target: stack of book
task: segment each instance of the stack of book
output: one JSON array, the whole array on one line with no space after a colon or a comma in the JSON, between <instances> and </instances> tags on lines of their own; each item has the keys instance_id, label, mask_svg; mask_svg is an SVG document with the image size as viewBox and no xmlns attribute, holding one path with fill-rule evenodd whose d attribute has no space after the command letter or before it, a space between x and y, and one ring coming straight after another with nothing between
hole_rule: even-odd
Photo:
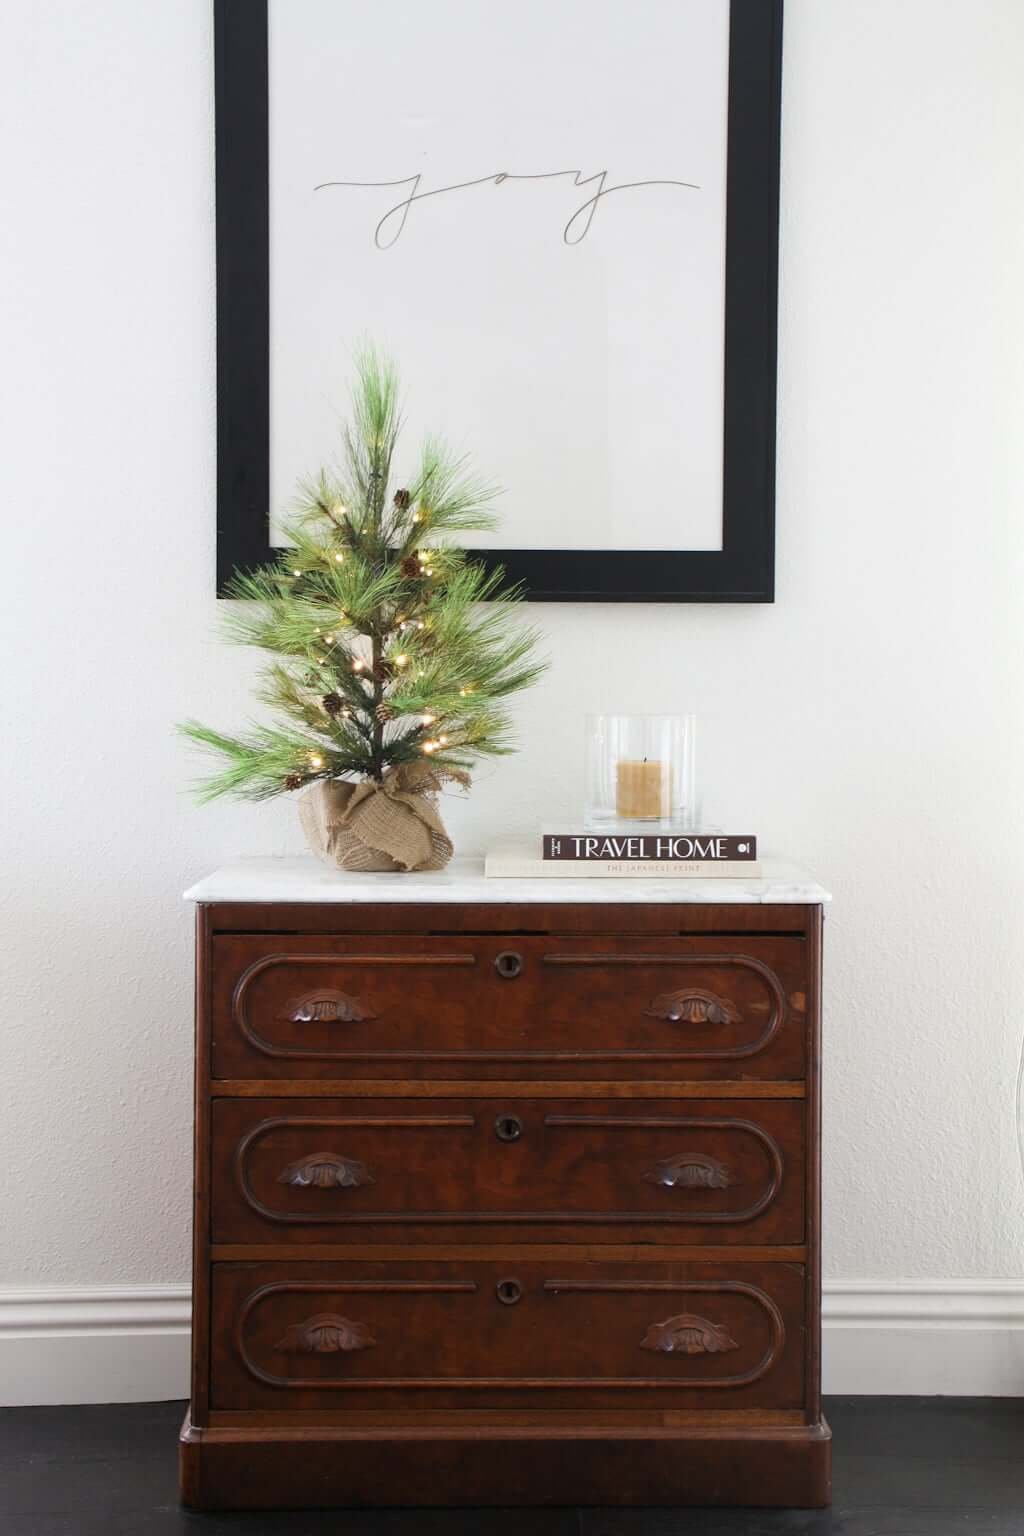
<instances>
[{"instance_id":1,"label":"stack of book","mask_svg":"<svg viewBox=\"0 0 1024 1536\"><path fill-rule=\"evenodd\" d=\"M708 877L755 878L760 876L756 838L749 835L732 836L664 831L639 833L631 830L565 832L544 828L536 842L510 842L494 847L485 858L485 875L497 877L663 877L704 878Z\"/></svg>"}]
</instances>

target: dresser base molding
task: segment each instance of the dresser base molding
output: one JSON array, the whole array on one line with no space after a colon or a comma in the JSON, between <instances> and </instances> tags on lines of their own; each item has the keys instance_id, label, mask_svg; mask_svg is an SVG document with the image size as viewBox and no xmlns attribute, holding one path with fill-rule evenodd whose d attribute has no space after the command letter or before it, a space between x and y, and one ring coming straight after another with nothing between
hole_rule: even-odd
<instances>
[{"instance_id":1,"label":"dresser base molding","mask_svg":"<svg viewBox=\"0 0 1024 1536\"><path fill-rule=\"evenodd\" d=\"M182 1503L193 1509L420 1506L642 1505L689 1506L826 1507L831 1496L831 1433L825 1420L815 1425L780 1425L764 1422L672 1426L569 1423L528 1414L501 1423L348 1426L194 1427L186 1416L179 1445Z\"/></svg>"}]
</instances>

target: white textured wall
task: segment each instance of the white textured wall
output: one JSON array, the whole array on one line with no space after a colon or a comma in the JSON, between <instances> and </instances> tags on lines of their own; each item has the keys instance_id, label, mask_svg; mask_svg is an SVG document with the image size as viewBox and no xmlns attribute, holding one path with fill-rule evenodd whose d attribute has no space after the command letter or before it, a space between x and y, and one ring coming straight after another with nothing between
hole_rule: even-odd
<instances>
[{"instance_id":1,"label":"white textured wall","mask_svg":"<svg viewBox=\"0 0 1024 1536\"><path fill-rule=\"evenodd\" d=\"M827 1274L837 1278L1018 1276L1024 1203L1014 1149L1013 1080L1024 1015L1021 642L1024 458L1024 5L1008 0L787 0L777 605L773 607L565 607L537 609L555 663L549 681L522 705L525 748L448 811L462 850L573 807L584 710L693 708L702 716L708 810L810 865L836 892L827 932ZM213 644L214 349L211 32L208 1L7 0L0 44L3 389L1 466L8 572L4 601L4 778L0 1152L4 1183L0 1285L173 1283L187 1279L191 1037L190 918L178 892L225 855L298 848L293 807L193 809L181 789L189 768L170 725L186 712L227 724L246 715L250 659Z\"/></svg>"}]
</instances>

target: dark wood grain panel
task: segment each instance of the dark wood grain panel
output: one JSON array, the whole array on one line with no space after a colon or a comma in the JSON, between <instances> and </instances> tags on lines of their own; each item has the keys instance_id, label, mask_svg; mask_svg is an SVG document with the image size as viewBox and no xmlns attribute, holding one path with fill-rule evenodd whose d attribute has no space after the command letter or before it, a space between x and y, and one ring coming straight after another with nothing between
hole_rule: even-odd
<instances>
[{"instance_id":1,"label":"dark wood grain panel","mask_svg":"<svg viewBox=\"0 0 1024 1536\"><path fill-rule=\"evenodd\" d=\"M215 1076L227 1078L513 1078L550 1080L604 1076L665 1080L673 1077L798 1080L804 1075L805 947L800 939L784 937L589 938L381 936L346 939L299 935L285 939L225 935L214 939L213 1054Z\"/></svg>"},{"instance_id":2,"label":"dark wood grain panel","mask_svg":"<svg viewBox=\"0 0 1024 1536\"><path fill-rule=\"evenodd\" d=\"M198 907L195 915L194 1060L193 1190L191 1354L190 1369L191 1409L196 1423L206 1423L209 1403L209 1370L211 1194L210 1183L211 1159L211 1119L212 1103L209 1093L211 1043L210 1039L212 971L210 908Z\"/></svg>"},{"instance_id":3,"label":"dark wood grain panel","mask_svg":"<svg viewBox=\"0 0 1024 1536\"><path fill-rule=\"evenodd\" d=\"M519 1260L525 1253L531 1258L549 1260L561 1265L564 1261L633 1262L650 1260L654 1256L664 1262L693 1260L695 1247L659 1240L627 1244L583 1241L576 1236L566 1242L530 1242L525 1250L519 1233L516 1240L488 1243L484 1255L478 1242L430 1242L429 1258L438 1259L482 1258ZM403 1260L410 1256L408 1241L403 1232L391 1232L391 1243L360 1242L357 1254L349 1243L320 1242L213 1244L210 1249L211 1262L293 1261L299 1259L318 1261L361 1259ZM742 1266L759 1262L807 1264L808 1252L806 1245L700 1245L699 1256L702 1261L728 1260L738 1275Z\"/></svg>"},{"instance_id":4,"label":"dark wood grain panel","mask_svg":"<svg viewBox=\"0 0 1024 1536\"><path fill-rule=\"evenodd\" d=\"M213 1108L213 1235L215 1242L365 1242L402 1232L407 1241L434 1242L450 1237L483 1243L581 1238L590 1242L661 1238L679 1244L801 1243L803 1238L803 1105L796 1101L547 1100L427 1100L391 1100L217 1100Z\"/></svg>"},{"instance_id":5,"label":"dark wood grain panel","mask_svg":"<svg viewBox=\"0 0 1024 1536\"><path fill-rule=\"evenodd\" d=\"M806 1423L802 1409L766 1409L604 1408L547 1408L530 1410L486 1409L379 1409L363 1404L357 1408L289 1410L287 1424L294 1429L305 1425L426 1427L432 1425L484 1427L534 1424L540 1427L605 1426L621 1425L631 1428L665 1428L686 1426L725 1427L732 1425L750 1428L757 1425L798 1426ZM273 1410L215 1410L210 1417L211 1426L270 1427L281 1422Z\"/></svg>"},{"instance_id":6,"label":"dark wood grain panel","mask_svg":"<svg viewBox=\"0 0 1024 1536\"><path fill-rule=\"evenodd\" d=\"M807 1097L805 1081L720 1080L654 1082L648 1079L618 1081L566 1079L560 1082L468 1079L464 1081L400 1079L388 1080L359 1079L358 1094L365 1099L400 1097L447 1098L465 1093L480 1097L530 1096L536 1099L566 1096L627 1099L657 1097L687 1099L703 1098L800 1099ZM345 1079L216 1079L209 1089L214 1096L239 1098L304 1097L340 1098L352 1092L352 1083Z\"/></svg>"},{"instance_id":7,"label":"dark wood grain panel","mask_svg":"<svg viewBox=\"0 0 1024 1536\"><path fill-rule=\"evenodd\" d=\"M745 1268L742 1279L723 1264L566 1264L557 1270L526 1257L514 1267L489 1261L386 1263L217 1265L213 1272L214 1408L341 1406L359 1398L378 1406L698 1406L795 1408L803 1403L803 1270L800 1266L767 1264ZM500 1292L513 1280L521 1298L508 1305ZM306 1337L327 1340L324 1348L302 1346ZM340 1338L360 1340L358 1347L334 1347Z\"/></svg>"},{"instance_id":8,"label":"dark wood grain panel","mask_svg":"<svg viewBox=\"0 0 1024 1536\"><path fill-rule=\"evenodd\" d=\"M543 903L485 902L390 903L386 902L325 902L321 904L278 902L220 902L209 905L213 933L250 933L306 935L405 934L461 935L474 934L627 935L748 934L752 935L801 934L805 929L808 913L818 909L801 904L673 902L653 903L551 901Z\"/></svg>"}]
</instances>

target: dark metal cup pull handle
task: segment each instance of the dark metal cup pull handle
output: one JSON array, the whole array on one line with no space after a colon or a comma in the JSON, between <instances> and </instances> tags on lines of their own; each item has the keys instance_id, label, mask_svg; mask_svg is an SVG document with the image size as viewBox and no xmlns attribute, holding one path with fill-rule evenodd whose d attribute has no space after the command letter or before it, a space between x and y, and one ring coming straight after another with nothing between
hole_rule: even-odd
<instances>
[{"instance_id":1,"label":"dark metal cup pull handle","mask_svg":"<svg viewBox=\"0 0 1024 1536\"><path fill-rule=\"evenodd\" d=\"M498 954L494 962L495 971L504 979L513 979L521 973L523 966L523 959L520 953L512 951L504 951Z\"/></svg>"},{"instance_id":2,"label":"dark metal cup pull handle","mask_svg":"<svg viewBox=\"0 0 1024 1536\"><path fill-rule=\"evenodd\" d=\"M495 1122L495 1133L498 1139L504 1142L514 1142L521 1137L523 1129L522 1121L516 1116L509 1114L503 1114L498 1116Z\"/></svg>"},{"instance_id":3,"label":"dark metal cup pull handle","mask_svg":"<svg viewBox=\"0 0 1024 1536\"><path fill-rule=\"evenodd\" d=\"M512 1305L520 1301L523 1291L521 1283L516 1278L507 1278L499 1281L496 1286L496 1295L499 1302L506 1305Z\"/></svg>"}]
</instances>

